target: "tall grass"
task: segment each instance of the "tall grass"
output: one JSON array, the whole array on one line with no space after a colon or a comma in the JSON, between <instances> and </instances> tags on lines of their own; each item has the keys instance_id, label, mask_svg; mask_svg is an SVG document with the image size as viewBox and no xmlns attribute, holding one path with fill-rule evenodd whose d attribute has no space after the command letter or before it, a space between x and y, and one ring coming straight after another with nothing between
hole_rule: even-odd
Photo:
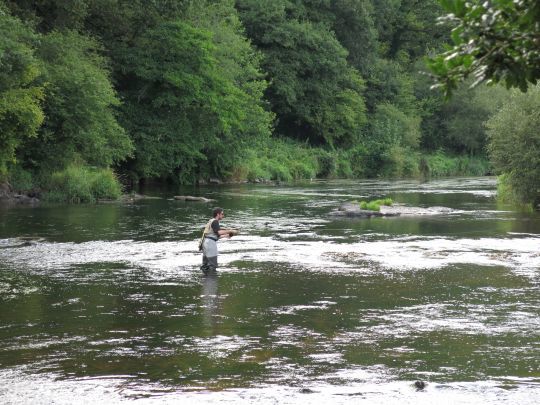
<instances>
[{"instance_id":1,"label":"tall grass","mask_svg":"<svg viewBox=\"0 0 540 405\"><path fill-rule=\"evenodd\" d=\"M262 180L291 181L316 177L319 170L319 163L314 149L302 144L286 140L276 139L272 139L267 143L246 151L242 160L235 167L229 176L233 180L240 181L244 180L253 181Z\"/></svg>"},{"instance_id":2,"label":"tall grass","mask_svg":"<svg viewBox=\"0 0 540 405\"><path fill-rule=\"evenodd\" d=\"M246 151L242 160L236 164L229 176L229 180L240 181L246 180L251 181L263 180L288 181L319 178L362 178L365 173L363 168L364 164L362 157L363 149L359 147L348 150L330 150L314 147L301 143L288 140L273 138L266 143Z\"/></svg>"},{"instance_id":3,"label":"tall grass","mask_svg":"<svg viewBox=\"0 0 540 405\"><path fill-rule=\"evenodd\" d=\"M409 178L414 177L479 176L489 174L491 169L489 162L485 157L451 156L441 151L427 155L411 149L398 146L393 147L381 154L368 151L362 144L352 148L331 150L314 147L294 141L274 138L245 152L243 160L237 163L229 175L229 180L240 181L246 180L251 181L263 180L288 181L315 178Z\"/></svg>"},{"instance_id":4,"label":"tall grass","mask_svg":"<svg viewBox=\"0 0 540 405\"><path fill-rule=\"evenodd\" d=\"M115 175L111 169L105 168L92 168L85 166L70 166L64 170L55 172L51 176L46 187L47 191L44 197L47 201L69 203L92 203L99 199L107 199L114 200L119 198L122 193L122 188Z\"/></svg>"},{"instance_id":5,"label":"tall grass","mask_svg":"<svg viewBox=\"0 0 540 405\"><path fill-rule=\"evenodd\" d=\"M386 206L390 206L393 204L393 200L390 198L385 198L387 199L382 199L367 201L360 201L360 208L364 210L379 211L380 211L380 207L381 205Z\"/></svg>"},{"instance_id":6,"label":"tall grass","mask_svg":"<svg viewBox=\"0 0 540 405\"><path fill-rule=\"evenodd\" d=\"M10 169L8 179L9 177L9 182L13 189L18 192L26 192L30 191L36 187L35 181L32 175L32 173L16 165Z\"/></svg>"},{"instance_id":7,"label":"tall grass","mask_svg":"<svg viewBox=\"0 0 540 405\"><path fill-rule=\"evenodd\" d=\"M491 170L491 166L487 158L481 157L459 156L449 156L440 151L433 154L425 155L422 157L421 170L423 175L434 177L457 176L481 176L490 174Z\"/></svg>"}]
</instances>

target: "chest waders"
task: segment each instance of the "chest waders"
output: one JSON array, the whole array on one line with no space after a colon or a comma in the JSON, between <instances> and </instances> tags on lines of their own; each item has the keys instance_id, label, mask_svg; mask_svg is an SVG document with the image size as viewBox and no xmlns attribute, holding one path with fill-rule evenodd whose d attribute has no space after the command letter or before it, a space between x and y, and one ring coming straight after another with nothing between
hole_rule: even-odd
<instances>
[{"instance_id":1,"label":"chest waders","mask_svg":"<svg viewBox=\"0 0 540 405\"><path fill-rule=\"evenodd\" d=\"M212 217L205 226L201 240L203 253L201 271L206 275L216 272L218 264L217 260L218 252L217 243L219 236L213 230L211 226L216 219Z\"/></svg>"}]
</instances>

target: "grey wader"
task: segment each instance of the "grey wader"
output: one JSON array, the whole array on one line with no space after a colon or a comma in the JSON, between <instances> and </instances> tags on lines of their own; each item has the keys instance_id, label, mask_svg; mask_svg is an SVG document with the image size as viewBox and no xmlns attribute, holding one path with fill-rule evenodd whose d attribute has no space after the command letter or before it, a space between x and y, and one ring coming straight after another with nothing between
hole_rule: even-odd
<instances>
[{"instance_id":1,"label":"grey wader","mask_svg":"<svg viewBox=\"0 0 540 405\"><path fill-rule=\"evenodd\" d=\"M218 255L217 240L218 242L219 236L213 230L211 226L215 218L211 218L205 227L203 234L202 249L203 253L201 271L206 275L216 272L218 265L217 257Z\"/></svg>"}]
</instances>

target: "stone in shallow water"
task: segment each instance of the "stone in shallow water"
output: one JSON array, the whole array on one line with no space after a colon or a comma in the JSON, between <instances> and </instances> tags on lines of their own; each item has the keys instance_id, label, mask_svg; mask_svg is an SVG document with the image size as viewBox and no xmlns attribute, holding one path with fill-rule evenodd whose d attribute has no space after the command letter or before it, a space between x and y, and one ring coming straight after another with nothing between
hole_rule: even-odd
<instances>
[{"instance_id":1,"label":"stone in shallow water","mask_svg":"<svg viewBox=\"0 0 540 405\"><path fill-rule=\"evenodd\" d=\"M418 380L419 381L415 381L414 385L417 390L419 391L423 390L426 386L427 385L424 381Z\"/></svg>"}]
</instances>

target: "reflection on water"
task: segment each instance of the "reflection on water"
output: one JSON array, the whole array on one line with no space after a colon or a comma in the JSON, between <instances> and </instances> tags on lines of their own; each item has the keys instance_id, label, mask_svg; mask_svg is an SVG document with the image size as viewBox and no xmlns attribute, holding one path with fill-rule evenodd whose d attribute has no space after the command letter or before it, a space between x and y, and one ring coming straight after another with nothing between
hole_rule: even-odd
<instances>
[{"instance_id":1,"label":"reflection on water","mask_svg":"<svg viewBox=\"0 0 540 405\"><path fill-rule=\"evenodd\" d=\"M215 327L219 313L219 307L218 284L219 278L214 274L203 277L202 282L202 296L201 294L202 301L204 324L206 326L208 335L213 335L215 332Z\"/></svg>"},{"instance_id":2,"label":"reflection on water","mask_svg":"<svg viewBox=\"0 0 540 405\"><path fill-rule=\"evenodd\" d=\"M540 216L496 205L494 179L448 179L425 183L407 181L317 182L287 186L225 186L218 188L161 191L161 198L131 204L1 209L0 214L0 403L73 403L73 398L83 398L89 403L298 403L306 401L318 403L436 403L534 404L540 395ZM220 242L220 267L216 276L202 277L196 239L212 208L207 205L170 200L175 193L204 195L216 199L228 212L225 224L242 229L242 235ZM440 206L452 208L445 214L427 217L400 217L357 220L333 218L327 214L342 202L387 196L402 204L426 208ZM419 379L428 385L419 391L413 383Z\"/></svg>"}]
</instances>

